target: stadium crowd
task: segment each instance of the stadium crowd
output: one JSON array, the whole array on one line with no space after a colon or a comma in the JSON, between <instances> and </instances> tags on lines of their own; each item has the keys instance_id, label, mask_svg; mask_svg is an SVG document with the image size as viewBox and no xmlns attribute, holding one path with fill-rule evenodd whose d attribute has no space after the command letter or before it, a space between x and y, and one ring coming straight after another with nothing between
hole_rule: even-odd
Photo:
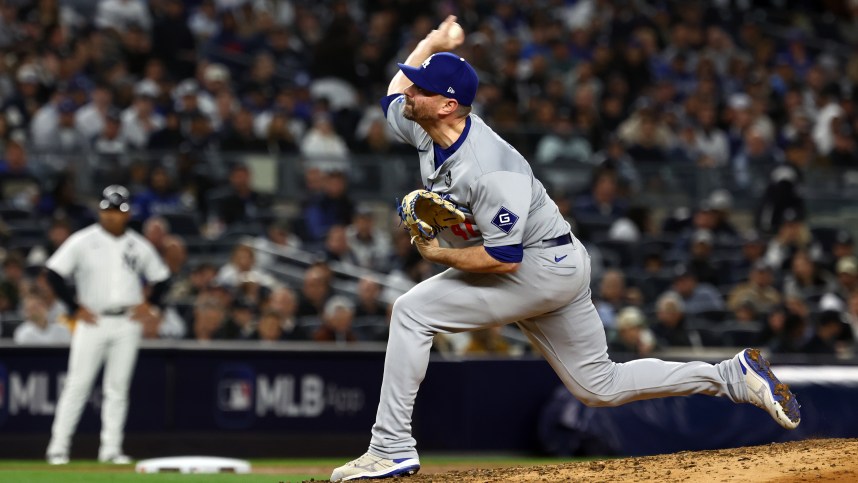
<instances>
[{"instance_id":1,"label":"stadium crowd","mask_svg":"<svg viewBox=\"0 0 858 483\"><path fill-rule=\"evenodd\" d=\"M0 232L3 264L0 285L1 335L25 343L69 340L61 307L40 272L45 260L72 232L97 220L90 195L79 188L81 170L90 174L94 187L120 182L132 190L135 226L155 245L172 271L174 282L162 320L144 328L148 338L338 341L385 340L390 299L438 270L422 260L393 220L393 211L352 200L354 157L417 157L393 138L377 105L396 66L446 13L455 13L469 35L460 53L479 71L481 86L473 109L531 161L537 174L552 168L585 168L586 190L542 180L594 257L594 299L614 350L644 355L660 347L760 345L779 351L847 354L858 334L858 265L850 226L819 226L806 201L806 172L822 168L844 173L857 166L858 57L850 55L858 43L858 2L805 2L788 16L778 17L777 2L749 0L643 2L630 0L426 1L114 0L1 0L0 5ZM253 169L241 161L249 153L301 164L303 191L292 217L275 215L286 199L254 189ZM660 169L671 165L708 183L677 183L696 203L686 209L662 210L637 202L641 195L667 189ZM438 351L507 353L517 349L497 329L464 338L438 338ZM314 255L299 284L270 271L281 248ZM364 270L350 292L337 289L332 264ZM226 261L211 257L199 240L218 241L231 247ZM744 212L733 205L736 195L756 190L760 194Z\"/></svg>"}]
</instances>

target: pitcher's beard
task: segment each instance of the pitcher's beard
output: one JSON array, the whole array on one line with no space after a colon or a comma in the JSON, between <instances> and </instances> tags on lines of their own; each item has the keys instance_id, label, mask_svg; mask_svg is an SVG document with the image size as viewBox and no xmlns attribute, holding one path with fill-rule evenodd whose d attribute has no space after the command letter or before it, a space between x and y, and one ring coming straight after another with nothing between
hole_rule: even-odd
<instances>
[{"instance_id":1,"label":"pitcher's beard","mask_svg":"<svg viewBox=\"0 0 858 483\"><path fill-rule=\"evenodd\" d=\"M415 120L414 111L414 107L413 105L406 102L403 112L403 117L408 120L414 121Z\"/></svg>"},{"instance_id":2,"label":"pitcher's beard","mask_svg":"<svg viewBox=\"0 0 858 483\"><path fill-rule=\"evenodd\" d=\"M422 121L426 121L431 119L430 117L420 113L413 104L409 104L406 102L403 112L403 117L408 120L417 122Z\"/></svg>"}]
</instances>

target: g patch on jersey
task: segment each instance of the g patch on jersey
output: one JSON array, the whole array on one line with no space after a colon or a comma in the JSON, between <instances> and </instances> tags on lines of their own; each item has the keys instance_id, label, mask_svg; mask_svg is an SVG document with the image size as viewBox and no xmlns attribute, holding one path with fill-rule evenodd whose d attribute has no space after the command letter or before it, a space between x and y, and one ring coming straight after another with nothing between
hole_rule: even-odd
<instances>
[{"instance_id":1,"label":"g patch on jersey","mask_svg":"<svg viewBox=\"0 0 858 483\"><path fill-rule=\"evenodd\" d=\"M508 234L512 229L519 218L519 217L509 210L502 206L492 220L492 223L501 230Z\"/></svg>"}]
</instances>

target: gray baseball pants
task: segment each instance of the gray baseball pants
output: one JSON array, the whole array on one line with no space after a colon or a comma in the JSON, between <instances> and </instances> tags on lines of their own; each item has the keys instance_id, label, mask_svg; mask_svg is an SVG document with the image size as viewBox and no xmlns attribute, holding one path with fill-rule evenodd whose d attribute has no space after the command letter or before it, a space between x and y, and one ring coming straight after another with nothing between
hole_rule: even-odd
<instances>
[{"instance_id":1,"label":"gray baseball pants","mask_svg":"<svg viewBox=\"0 0 858 483\"><path fill-rule=\"evenodd\" d=\"M747 400L746 388L738 365L729 360L713 365L702 362L677 363L651 359L643 359L621 364L609 360L603 325L591 301L589 255L577 239L571 244L548 248L524 249L524 257L517 271L511 274L479 274L450 269L419 284L396 300L393 309L380 400L369 449L372 454L392 459L418 457L411 431L411 417L416 394L426 372L433 335L473 330L515 322L544 356L574 396L589 406L616 406L633 401L671 396L702 394L727 397L735 402Z\"/></svg>"}]
</instances>

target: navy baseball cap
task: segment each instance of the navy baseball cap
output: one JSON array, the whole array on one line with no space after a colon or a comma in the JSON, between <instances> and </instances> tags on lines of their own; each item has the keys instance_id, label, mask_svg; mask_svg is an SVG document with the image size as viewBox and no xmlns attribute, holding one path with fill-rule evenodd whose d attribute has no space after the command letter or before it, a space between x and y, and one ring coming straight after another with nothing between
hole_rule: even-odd
<instances>
[{"instance_id":1,"label":"navy baseball cap","mask_svg":"<svg viewBox=\"0 0 858 483\"><path fill-rule=\"evenodd\" d=\"M100 202L99 206L101 210L117 209L124 213L129 212L130 210L130 203L129 205L130 193L124 186L118 185L111 185L104 189L102 199Z\"/></svg>"},{"instance_id":2,"label":"navy baseball cap","mask_svg":"<svg viewBox=\"0 0 858 483\"><path fill-rule=\"evenodd\" d=\"M456 99L461 105L470 106L475 98L479 81L476 71L465 59L449 52L442 52L434 54L424 61L420 67L413 67L401 63L397 64L405 76L417 86L425 90L442 95L448 98Z\"/></svg>"}]
</instances>

